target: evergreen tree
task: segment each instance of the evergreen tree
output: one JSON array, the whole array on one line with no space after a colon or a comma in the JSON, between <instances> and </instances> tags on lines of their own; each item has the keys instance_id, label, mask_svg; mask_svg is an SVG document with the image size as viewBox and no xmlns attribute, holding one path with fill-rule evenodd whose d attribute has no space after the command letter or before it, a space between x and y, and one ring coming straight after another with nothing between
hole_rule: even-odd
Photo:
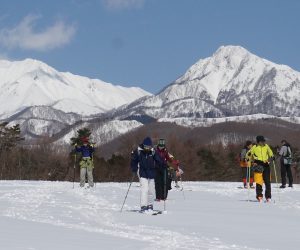
<instances>
[{"instance_id":1,"label":"evergreen tree","mask_svg":"<svg viewBox=\"0 0 300 250\"><path fill-rule=\"evenodd\" d=\"M69 140L71 140L71 145L82 145L82 143L81 139L84 138L89 138L91 134L90 130L87 128L84 128L77 130L77 136L75 137L73 137Z\"/></svg>"},{"instance_id":2,"label":"evergreen tree","mask_svg":"<svg viewBox=\"0 0 300 250\"><path fill-rule=\"evenodd\" d=\"M8 122L3 122L1 123L0 124L0 152L7 150L9 150L12 148L16 146L19 141L24 140L20 135L21 132L19 123L11 127L8 127Z\"/></svg>"}]
</instances>

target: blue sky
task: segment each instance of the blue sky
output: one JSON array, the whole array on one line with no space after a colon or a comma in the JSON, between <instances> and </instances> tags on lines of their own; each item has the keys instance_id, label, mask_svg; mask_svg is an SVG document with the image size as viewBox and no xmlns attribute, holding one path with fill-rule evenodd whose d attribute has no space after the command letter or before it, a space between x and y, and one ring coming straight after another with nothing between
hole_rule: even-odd
<instances>
[{"instance_id":1,"label":"blue sky","mask_svg":"<svg viewBox=\"0 0 300 250\"><path fill-rule=\"evenodd\" d=\"M14 60L29 58L39 59L60 71L67 71L92 78L98 78L108 82L125 86L139 86L150 92L155 93L179 77L193 64L201 58L208 57L222 45L241 45L255 54L280 64L287 64L300 72L300 1L296 0L156 0L30 0L23 1L16 0L1 0L0 19L0 58Z\"/></svg>"}]
</instances>

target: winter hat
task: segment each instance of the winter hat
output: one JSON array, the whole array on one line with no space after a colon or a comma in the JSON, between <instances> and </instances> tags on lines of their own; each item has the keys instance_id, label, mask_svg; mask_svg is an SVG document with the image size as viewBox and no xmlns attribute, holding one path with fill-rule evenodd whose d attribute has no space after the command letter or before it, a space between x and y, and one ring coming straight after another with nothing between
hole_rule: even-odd
<instances>
[{"instance_id":1,"label":"winter hat","mask_svg":"<svg viewBox=\"0 0 300 250\"><path fill-rule=\"evenodd\" d=\"M152 147L153 146L152 141L150 137L146 137L143 141L143 145L148 147Z\"/></svg>"},{"instance_id":2,"label":"winter hat","mask_svg":"<svg viewBox=\"0 0 300 250\"><path fill-rule=\"evenodd\" d=\"M88 143L89 141L88 137L82 137L81 139L82 143Z\"/></svg>"},{"instance_id":3,"label":"winter hat","mask_svg":"<svg viewBox=\"0 0 300 250\"><path fill-rule=\"evenodd\" d=\"M256 137L256 139L257 143L261 142L265 142L266 141L264 137L264 136L259 135L259 136Z\"/></svg>"},{"instance_id":4,"label":"winter hat","mask_svg":"<svg viewBox=\"0 0 300 250\"><path fill-rule=\"evenodd\" d=\"M161 139L163 138L159 139L157 146L160 147L164 148L165 146L165 139Z\"/></svg>"}]
</instances>

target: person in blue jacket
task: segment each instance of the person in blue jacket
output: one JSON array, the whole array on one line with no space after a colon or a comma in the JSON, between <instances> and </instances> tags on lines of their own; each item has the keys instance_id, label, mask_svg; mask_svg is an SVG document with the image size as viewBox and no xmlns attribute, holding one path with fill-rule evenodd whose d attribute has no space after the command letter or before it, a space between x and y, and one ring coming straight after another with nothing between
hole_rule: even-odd
<instances>
[{"instance_id":1,"label":"person in blue jacket","mask_svg":"<svg viewBox=\"0 0 300 250\"><path fill-rule=\"evenodd\" d=\"M93 161L93 156L94 148L92 144L90 144L88 138L85 137L81 139L83 145L79 146L75 145L76 152L81 154L82 157L79 163L80 167L80 187L84 187L86 178L87 174L89 187L93 187L94 186L93 179L93 170L94 166Z\"/></svg>"},{"instance_id":2,"label":"person in blue jacket","mask_svg":"<svg viewBox=\"0 0 300 250\"><path fill-rule=\"evenodd\" d=\"M152 211L153 207L155 192L155 183L154 181L156 173L156 168L164 168L166 167L163 160L160 157L155 151L153 147L152 141L150 137L146 137L141 145L135 150L131 154L131 168L134 173L137 173L140 179L141 189L141 212Z\"/></svg>"}]
</instances>

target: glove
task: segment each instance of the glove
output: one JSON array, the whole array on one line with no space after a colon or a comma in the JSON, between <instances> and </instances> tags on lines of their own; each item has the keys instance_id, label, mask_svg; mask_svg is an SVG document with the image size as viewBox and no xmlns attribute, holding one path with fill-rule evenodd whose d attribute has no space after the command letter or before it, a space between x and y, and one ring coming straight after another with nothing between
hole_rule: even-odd
<instances>
[{"instance_id":1,"label":"glove","mask_svg":"<svg viewBox=\"0 0 300 250\"><path fill-rule=\"evenodd\" d=\"M173 162L172 162L174 166L178 167L179 165L179 160L173 160Z\"/></svg>"}]
</instances>

